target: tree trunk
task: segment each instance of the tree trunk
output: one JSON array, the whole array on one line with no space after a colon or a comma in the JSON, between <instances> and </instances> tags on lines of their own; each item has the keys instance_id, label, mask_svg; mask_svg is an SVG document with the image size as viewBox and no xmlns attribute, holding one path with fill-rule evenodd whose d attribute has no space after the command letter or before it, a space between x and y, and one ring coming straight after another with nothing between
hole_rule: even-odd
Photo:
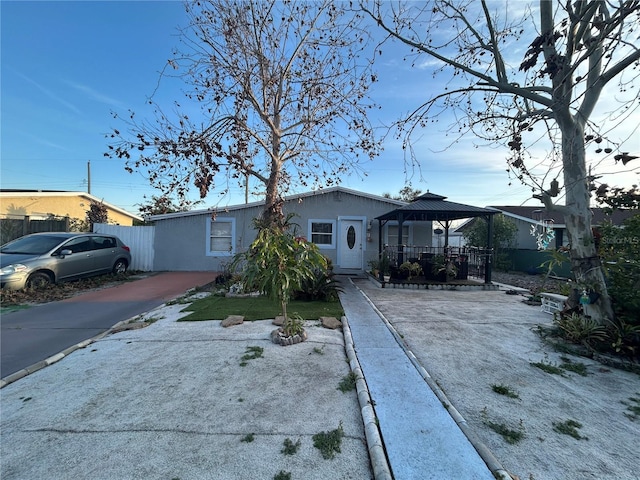
<instances>
[{"instance_id":1,"label":"tree trunk","mask_svg":"<svg viewBox=\"0 0 640 480\"><path fill-rule=\"evenodd\" d=\"M614 315L610 299L607 290L604 273L592 232L589 183L586 170L584 136L582 129L579 125L574 125L571 130L562 132L562 149L564 169L564 183L566 191L566 206L564 210L565 223L570 245L571 268L579 289L584 289L594 291L600 294L599 299L588 307L585 312L600 323L613 319Z\"/></svg>"},{"instance_id":2,"label":"tree trunk","mask_svg":"<svg viewBox=\"0 0 640 480\"><path fill-rule=\"evenodd\" d=\"M281 231L285 230L283 207L284 202L280 194L279 187L281 179L282 162L281 146L282 138L280 132L280 116L276 113L273 117L271 140L271 163L268 180L266 185L265 206L263 213L263 219L269 228L274 228Z\"/></svg>"},{"instance_id":3,"label":"tree trunk","mask_svg":"<svg viewBox=\"0 0 640 480\"><path fill-rule=\"evenodd\" d=\"M279 230L283 230L284 226L283 200L279 192L278 186L280 174L280 169L278 165L272 165L269 179L266 185L265 206L262 215L265 226L270 228L274 228Z\"/></svg>"}]
</instances>

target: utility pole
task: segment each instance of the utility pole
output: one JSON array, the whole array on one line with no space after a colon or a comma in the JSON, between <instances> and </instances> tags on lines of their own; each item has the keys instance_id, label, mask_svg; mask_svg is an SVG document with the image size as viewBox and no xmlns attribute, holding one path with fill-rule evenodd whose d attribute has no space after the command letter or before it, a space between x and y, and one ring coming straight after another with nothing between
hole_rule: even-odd
<instances>
[{"instance_id":1,"label":"utility pole","mask_svg":"<svg viewBox=\"0 0 640 480\"><path fill-rule=\"evenodd\" d=\"M90 194L91 194L91 176L90 165L90 161L88 161L87 164L87 193Z\"/></svg>"},{"instance_id":2,"label":"utility pole","mask_svg":"<svg viewBox=\"0 0 640 480\"><path fill-rule=\"evenodd\" d=\"M245 204L248 204L249 196L249 174L247 173L245 173Z\"/></svg>"}]
</instances>

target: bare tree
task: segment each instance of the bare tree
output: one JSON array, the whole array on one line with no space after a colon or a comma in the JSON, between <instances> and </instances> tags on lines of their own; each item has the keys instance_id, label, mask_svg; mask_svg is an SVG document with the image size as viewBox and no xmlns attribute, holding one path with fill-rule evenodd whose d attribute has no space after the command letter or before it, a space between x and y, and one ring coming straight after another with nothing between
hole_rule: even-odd
<instances>
[{"instance_id":1,"label":"bare tree","mask_svg":"<svg viewBox=\"0 0 640 480\"><path fill-rule=\"evenodd\" d=\"M445 90L429 98L399 123L406 147L410 149L412 131L440 118L444 111L456 113L456 124L450 127L461 135L472 133L489 142L508 144L512 153L508 161L509 170L530 187L547 208L563 212L571 246L570 251L573 272L580 285L601 293L601 298L590 311L600 321L614 316L591 228L590 198L597 178L589 169L586 158L586 148L594 144L595 151L609 153L620 164L626 165L634 157L627 152L617 151L610 138L613 129L638 107L637 77L640 51L637 47L637 32L640 19L640 2L636 0L619 2L595 0L566 1L540 0L538 6L516 2L464 1L434 0L425 4L374 2L361 5L392 40L400 41L411 49L408 57L419 63L425 55L437 63L436 75L449 71L453 75ZM619 109L607 104L613 124L595 124L590 119L606 86L615 80L620 91L628 97ZM545 167L531 150L540 148L546 138L548 146ZM514 58L518 51L526 51L524 57ZM501 16L491 8L503 8Z\"/></svg>"},{"instance_id":2,"label":"bare tree","mask_svg":"<svg viewBox=\"0 0 640 480\"><path fill-rule=\"evenodd\" d=\"M153 100L155 122L138 122L132 112L128 118L116 117L125 122L127 132L112 131L108 156L125 159L127 170L146 171L152 184L164 193L175 193L180 200L188 193L189 186L195 186L203 199L209 191L225 192L232 180L244 186L250 179L257 179L265 194L264 225L282 225L282 195L295 186L320 187L338 183L342 177L361 170L360 162L377 154L379 148L366 114L371 105L366 97L368 88L375 79L367 55L359 55L368 42L367 32L359 27L362 13L347 11L339 3L328 0L317 2L290 0L211 0L185 3L190 26L181 31L181 45L162 74L181 78L189 88L185 93L187 103L175 102L172 114L168 114Z\"/></svg>"}]
</instances>

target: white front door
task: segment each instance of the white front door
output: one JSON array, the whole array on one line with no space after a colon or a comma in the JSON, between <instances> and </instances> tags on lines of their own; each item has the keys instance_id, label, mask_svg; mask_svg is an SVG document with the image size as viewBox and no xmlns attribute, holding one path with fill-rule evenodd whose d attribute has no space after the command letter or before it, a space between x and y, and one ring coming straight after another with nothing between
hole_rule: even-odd
<instances>
[{"instance_id":1,"label":"white front door","mask_svg":"<svg viewBox=\"0 0 640 480\"><path fill-rule=\"evenodd\" d=\"M363 269L363 241L362 236L363 224L362 220L340 220L339 225L339 267L345 269Z\"/></svg>"}]
</instances>

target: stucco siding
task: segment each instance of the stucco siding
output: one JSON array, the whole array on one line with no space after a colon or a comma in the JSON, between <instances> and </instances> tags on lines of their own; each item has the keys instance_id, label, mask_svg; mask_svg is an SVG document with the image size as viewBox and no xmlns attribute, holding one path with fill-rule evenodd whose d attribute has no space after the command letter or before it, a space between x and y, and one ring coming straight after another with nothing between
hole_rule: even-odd
<instances>
[{"instance_id":1,"label":"stucco siding","mask_svg":"<svg viewBox=\"0 0 640 480\"><path fill-rule=\"evenodd\" d=\"M6 216L28 216L36 218L45 218L51 215L62 217L68 217L72 219L86 220L87 211L90 207L91 200L80 195L33 195L13 195L3 194L0 198L0 213ZM130 226L133 224L133 217L125 215L113 209L106 205L108 214L108 223Z\"/></svg>"}]
</instances>

